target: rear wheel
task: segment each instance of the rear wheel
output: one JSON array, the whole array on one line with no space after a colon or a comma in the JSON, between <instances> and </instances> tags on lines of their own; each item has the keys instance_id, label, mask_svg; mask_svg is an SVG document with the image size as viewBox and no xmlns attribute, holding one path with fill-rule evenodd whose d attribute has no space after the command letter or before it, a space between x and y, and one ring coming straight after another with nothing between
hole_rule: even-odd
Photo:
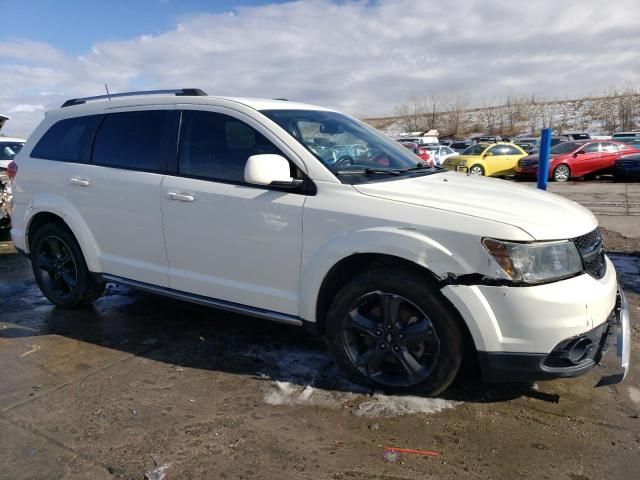
<instances>
[{"instance_id":1,"label":"rear wheel","mask_svg":"<svg viewBox=\"0 0 640 480\"><path fill-rule=\"evenodd\" d=\"M463 357L463 334L457 319L423 276L409 270L379 268L360 275L345 285L336 296L329 310L327 320L327 340L338 366L351 381L372 387L399 391L410 390L430 395L436 395L446 389L458 373Z\"/></svg>"},{"instance_id":2,"label":"rear wheel","mask_svg":"<svg viewBox=\"0 0 640 480\"><path fill-rule=\"evenodd\" d=\"M86 265L83 255L77 242L69 230L57 224L46 224L36 231L31 244L31 261L35 279L44 295L55 305L62 308L74 308L80 305L91 303L103 294L105 283L96 281L92 279Z\"/></svg>"},{"instance_id":3,"label":"rear wheel","mask_svg":"<svg viewBox=\"0 0 640 480\"><path fill-rule=\"evenodd\" d=\"M568 166L564 164L560 164L554 169L553 174L553 179L557 182L564 182L568 181L571 177L571 171Z\"/></svg>"},{"instance_id":4,"label":"rear wheel","mask_svg":"<svg viewBox=\"0 0 640 480\"><path fill-rule=\"evenodd\" d=\"M480 176L484 176L485 174L484 168L480 165L478 164L474 164L476 165L471 166L469 170L469 174L474 175Z\"/></svg>"}]
</instances>

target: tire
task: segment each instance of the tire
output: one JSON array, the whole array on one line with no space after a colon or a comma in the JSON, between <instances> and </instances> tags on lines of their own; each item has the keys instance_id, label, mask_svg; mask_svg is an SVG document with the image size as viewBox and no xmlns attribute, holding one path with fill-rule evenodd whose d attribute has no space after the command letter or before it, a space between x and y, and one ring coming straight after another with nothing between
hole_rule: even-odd
<instances>
[{"instance_id":1,"label":"tire","mask_svg":"<svg viewBox=\"0 0 640 480\"><path fill-rule=\"evenodd\" d=\"M569 166L564 164L560 164L554 169L553 173L553 177L554 181L559 182L567 182L571 177L571 170Z\"/></svg>"},{"instance_id":2,"label":"tire","mask_svg":"<svg viewBox=\"0 0 640 480\"><path fill-rule=\"evenodd\" d=\"M449 309L435 288L431 288L424 276L410 270L382 267L365 272L350 281L336 294L327 314L326 325L326 337L329 348L339 368L351 382L388 391L405 392L409 391L434 396L445 390L455 378L462 362L464 349L463 332L456 315ZM397 312L396 321L384 322L380 315L385 305L387 312Z\"/></svg>"},{"instance_id":3,"label":"tire","mask_svg":"<svg viewBox=\"0 0 640 480\"><path fill-rule=\"evenodd\" d=\"M469 173L470 175L483 176L485 175L485 171L483 167L482 166L478 164L473 164L469 169Z\"/></svg>"},{"instance_id":4,"label":"tire","mask_svg":"<svg viewBox=\"0 0 640 480\"><path fill-rule=\"evenodd\" d=\"M93 280L88 269L82 252L72 233L66 228L58 224L50 223L42 226L35 233L30 247L32 268L37 283L45 297L57 307L71 309L91 303L99 298L104 293L105 283Z\"/></svg>"}]
</instances>

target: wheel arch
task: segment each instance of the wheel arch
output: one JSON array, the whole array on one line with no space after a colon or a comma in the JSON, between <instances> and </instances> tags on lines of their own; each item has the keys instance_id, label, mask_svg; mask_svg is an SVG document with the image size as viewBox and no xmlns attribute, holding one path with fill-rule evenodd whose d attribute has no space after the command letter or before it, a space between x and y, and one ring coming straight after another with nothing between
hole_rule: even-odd
<instances>
[{"instance_id":1,"label":"wheel arch","mask_svg":"<svg viewBox=\"0 0 640 480\"><path fill-rule=\"evenodd\" d=\"M444 246L418 231L400 228L382 227L363 230L336 237L319 249L314 254L303 266L300 284L300 315L313 329L321 333L324 327L323 322L330 302L334 295L344 283L358 273L377 264L390 265L411 269L421 273L427 281L439 290L442 286L440 278L451 271L459 274L468 272L472 269L459 255L455 255Z\"/></svg>"},{"instance_id":2,"label":"wheel arch","mask_svg":"<svg viewBox=\"0 0 640 480\"><path fill-rule=\"evenodd\" d=\"M100 272L99 251L97 244L86 223L72 205L61 197L47 195L46 198L35 199L27 209L25 221L25 241L26 253L30 253L32 239L35 232L39 228L48 223L55 223L63 226L69 230L79 244L89 271L94 272Z\"/></svg>"}]
</instances>

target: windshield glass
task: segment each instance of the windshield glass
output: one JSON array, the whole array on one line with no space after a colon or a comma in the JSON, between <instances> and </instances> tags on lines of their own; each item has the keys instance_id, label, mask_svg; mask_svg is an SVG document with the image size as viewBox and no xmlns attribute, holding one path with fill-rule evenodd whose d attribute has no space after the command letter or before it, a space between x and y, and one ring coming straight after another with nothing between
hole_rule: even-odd
<instances>
[{"instance_id":1,"label":"windshield glass","mask_svg":"<svg viewBox=\"0 0 640 480\"><path fill-rule=\"evenodd\" d=\"M575 150L581 146L581 144L573 142L562 142L551 148L550 151L551 154L562 154L569 153Z\"/></svg>"},{"instance_id":2,"label":"windshield glass","mask_svg":"<svg viewBox=\"0 0 640 480\"><path fill-rule=\"evenodd\" d=\"M464 155L480 155L487 147L486 145L480 144L474 144L476 145L472 145L465 149L462 153Z\"/></svg>"},{"instance_id":3,"label":"windshield glass","mask_svg":"<svg viewBox=\"0 0 640 480\"><path fill-rule=\"evenodd\" d=\"M269 110L261 112L288 132L337 176L353 173L377 174L384 169L398 171L413 175L417 174L416 170L408 171L408 169L415 169L422 160L401 144L385 136L373 128L348 116L336 112L305 110ZM390 175L375 180L390 179Z\"/></svg>"},{"instance_id":4,"label":"windshield glass","mask_svg":"<svg viewBox=\"0 0 640 480\"><path fill-rule=\"evenodd\" d=\"M13 160L19 151L22 149L23 145L22 143L8 142L0 142L0 160Z\"/></svg>"}]
</instances>

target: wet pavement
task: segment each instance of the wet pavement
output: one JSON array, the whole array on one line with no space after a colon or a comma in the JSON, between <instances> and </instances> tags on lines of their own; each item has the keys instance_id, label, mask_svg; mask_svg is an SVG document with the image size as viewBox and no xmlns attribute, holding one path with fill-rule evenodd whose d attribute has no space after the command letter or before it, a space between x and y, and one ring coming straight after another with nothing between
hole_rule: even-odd
<instances>
[{"instance_id":1,"label":"wet pavement","mask_svg":"<svg viewBox=\"0 0 640 480\"><path fill-rule=\"evenodd\" d=\"M640 468L640 354L633 354L631 372L623 384L595 389L598 378L609 371L605 365L580 378L538 383L534 388L482 385L473 366L468 364L453 388L438 399L385 395L348 384L337 373L322 341L293 328L206 309L112 285L96 305L72 312L55 309L43 298L34 282L28 262L15 253L9 243L0 243L0 479L204 478L275 478L344 479L470 478L637 479ZM631 305L633 352L640 352L640 263L637 255L611 253ZM437 458L409 453L383 454L390 447L436 451Z\"/></svg>"}]
</instances>

